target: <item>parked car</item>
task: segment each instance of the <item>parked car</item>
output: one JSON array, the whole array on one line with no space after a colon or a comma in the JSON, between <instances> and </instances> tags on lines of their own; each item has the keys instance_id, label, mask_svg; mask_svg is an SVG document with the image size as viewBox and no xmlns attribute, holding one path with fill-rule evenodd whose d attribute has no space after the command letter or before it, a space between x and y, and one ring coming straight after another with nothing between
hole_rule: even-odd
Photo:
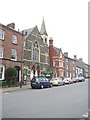
<instances>
[{"instance_id":1,"label":"parked car","mask_svg":"<svg viewBox=\"0 0 90 120\"><path fill-rule=\"evenodd\" d=\"M73 82L74 83L79 82L78 78L72 78Z\"/></svg>"},{"instance_id":2,"label":"parked car","mask_svg":"<svg viewBox=\"0 0 90 120\"><path fill-rule=\"evenodd\" d=\"M59 85L57 86L61 85L64 85L64 81L60 78L52 78L50 82L53 84L51 85Z\"/></svg>"},{"instance_id":3,"label":"parked car","mask_svg":"<svg viewBox=\"0 0 90 120\"><path fill-rule=\"evenodd\" d=\"M71 78L67 77L63 79L64 83L67 84L72 84L73 82L73 80Z\"/></svg>"},{"instance_id":4,"label":"parked car","mask_svg":"<svg viewBox=\"0 0 90 120\"><path fill-rule=\"evenodd\" d=\"M31 87L34 88L39 88L43 89L45 87L52 87L52 84L47 78L43 77L34 77L31 81Z\"/></svg>"},{"instance_id":5,"label":"parked car","mask_svg":"<svg viewBox=\"0 0 90 120\"><path fill-rule=\"evenodd\" d=\"M69 84L70 83L68 79L66 78L63 79L63 80L65 84Z\"/></svg>"},{"instance_id":6,"label":"parked car","mask_svg":"<svg viewBox=\"0 0 90 120\"><path fill-rule=\"evenodd\" d=\"M85 78L83 77L78 77L79 81L80 82L85 81Z\"/></svg>"},{"instance_id":7,"label":"parked car","mask_svg":"<svg viewBox=\"0 0 90 120\"><path fill-rule=\"evenodd\" d=\"M67 78L67 79L71 85L72 83L73 85L73 80L71 78Z\"/></svg>"}]
</instances>

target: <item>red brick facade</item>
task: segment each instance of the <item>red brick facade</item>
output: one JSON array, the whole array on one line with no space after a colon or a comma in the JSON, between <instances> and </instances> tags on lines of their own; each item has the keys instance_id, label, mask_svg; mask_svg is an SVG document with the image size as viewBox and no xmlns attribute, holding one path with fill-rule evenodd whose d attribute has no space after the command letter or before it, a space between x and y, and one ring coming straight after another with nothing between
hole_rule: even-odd
<instances>
[{"instance_id":1,"label":"red brick facade","mask_svg":"<svg viewBox=\"0 0 90 120\"><path fill-rule=\"evenodd\" d=\"M3 41L1 38L0 41L0 46L4 47L3 48L3 57L1 58L0 59L2 63L1 62L0 64L2 64L3 67L4 65L4 74L6 70L8 67L16 67L17 70L19 75L18 76L18 81L20 81L21 66L21 53L22 55L22 60L23 62L24 49L23 44L24 46L23 41L24 43L24 38L20 32L14 30L15 25L13 22L12 24L8 24L10 25L5 26L1 24L0 26L0 30L3 30L4 32L4 37ZM15 49L16 51L16 56L17 58L15 60L11 58L12 54L12 49ZM12 42L13 35L17 36L17 42L16 44ZM22 65L22 78L23 76L23 63ZM5 75L4 78L5 80Z\"/></svg>"},{"instance_id":2,"label":"red brick facade","mask_svg":"<svg viewBox=\"0 0 90 120\"><path fill-rule=\"evenodd\" d=\"M64 70L64 58L61 48L60 49L53 46L53 42L52 37L49 41L49 51L50 63L50 67L53 67L53 77L65 78L64 77L64 73L65 75Z\"/></svg>"}]
</instances>

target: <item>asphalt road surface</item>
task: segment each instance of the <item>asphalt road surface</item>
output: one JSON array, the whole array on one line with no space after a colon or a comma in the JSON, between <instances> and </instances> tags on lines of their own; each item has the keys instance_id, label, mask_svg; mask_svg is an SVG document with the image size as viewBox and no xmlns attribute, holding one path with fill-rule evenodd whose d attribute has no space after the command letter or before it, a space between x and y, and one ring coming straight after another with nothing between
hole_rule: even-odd
<instances>
[{"instance_id":1,"label":"asphalt road surface","mask_svg":"<svg viewBox=\"0 0 90 120\"><path fill-rule=\"evenodd\" d=\"M20 91L8 92L3 94L2 97L2 109L3 107L2 113L2 117L5 118L82 118L86 113L87 115L88 105L88 80L85 80L85 82L81 82L68 85L60 86L59 87L57 86L51 88L39 89L29 89Z\"/></svg>"}]
</instances>

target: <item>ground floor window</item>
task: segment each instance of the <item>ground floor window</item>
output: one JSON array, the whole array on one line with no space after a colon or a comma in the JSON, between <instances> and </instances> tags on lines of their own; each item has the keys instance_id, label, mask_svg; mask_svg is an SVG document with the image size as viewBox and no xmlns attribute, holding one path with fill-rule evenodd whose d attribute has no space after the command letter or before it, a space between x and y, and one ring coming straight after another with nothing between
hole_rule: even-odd
<instances>
[{"instance_id":1,"label":"ground floor window","mask_svg":"<svg viewBox=\"0 0 90 120\"><path fill-rule=\"evenodd\" d=\"M59 75L61 77L63 77L63 70L60 70Z\"/></svg>"},{"instance_id":2,"label":"ground floor window","mask_svg":"<svg viewBox=\"0 0 90 120\"><path fill-rule=\"evenodd\" d=\"M4 66L1 65L0 68L0 80L4 80Z\"/></svg>"}]
</instances>

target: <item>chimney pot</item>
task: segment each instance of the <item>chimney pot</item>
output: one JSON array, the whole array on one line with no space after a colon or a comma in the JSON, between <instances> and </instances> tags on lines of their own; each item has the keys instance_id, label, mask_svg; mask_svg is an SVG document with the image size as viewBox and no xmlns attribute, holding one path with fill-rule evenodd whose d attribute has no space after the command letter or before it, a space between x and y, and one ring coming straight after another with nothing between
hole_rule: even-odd
<instances>
[{"instance_id":1,"label":"chimney pot","mask_svg":"<svg viewBox=\"0 0 90 120\"><path fill-rule=\"evenodd\" d=\"M68 52L64 52L64 56L68 57Z\"/></svg>"},{"instance_id":2,"label":"chimney pot","mask_svg":"<svg viewBox=\"0 0 90 120\"><path fill-rule=\"evenodd\" d=\"M11 23L6 26L14 29L15 29L15 23Z\"/></svg>"},{"instance_id":3,"label":"chimney pot","mask_svg":"<svg viewBox=\"0 0 90 120\"><path fill-rule=\"evenodd\" d=\"M53 40L51 36L49 40L49 45L52 45L53 47Z\"/></svg>"},{"instance_id":4,"label":"chimney pot","mask_svg":"<svg viewBox=\"0 0 90 120\"><path fill-rule=\"evenodd\" d=\"M77 55L74 55L74 59L76 60L77 59Z\"/></svg>"}]
</instances>

